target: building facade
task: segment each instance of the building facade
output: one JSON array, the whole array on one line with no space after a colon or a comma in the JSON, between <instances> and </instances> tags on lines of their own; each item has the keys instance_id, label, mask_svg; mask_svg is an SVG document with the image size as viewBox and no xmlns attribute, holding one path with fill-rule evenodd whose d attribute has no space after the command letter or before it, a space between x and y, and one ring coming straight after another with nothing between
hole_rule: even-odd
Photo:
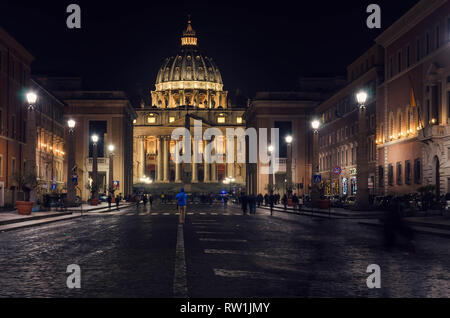
<instances>
[{"instance_id":1,"label":"building facade","mask_svg":"<svg viewBox=\"0 0 450 318\"><path fill-rule=\"evenodd\" d=\"M322 123L318 133L318 172L321 176L323 192L326 195L355 196L357 191L359 165L365 165L368 172L368 186L370 194L375 194L376 162L376 116L377 86L383 82L384 60L384 51L380 46L374 45L347 67L347 85L319 105L315 110ZM366 132L360 131L359 119L359 106L356 99L356 94L361 90L365 91L368 96L365 107L366 123ZM366 148L367 152L363 158L358 159L358 143L361 132L365 134Z\"/></svg>"},{"instance_id":2,"label":"building facade","mask_svg":"<svg viewBox=\"0 0 450 318\"><path fill-rule=\"evenodd\" d=\"M235 151L231 153L231 144L227 144L227 129L245 128L243 117L244 109L242 105L233 105L228 98L227 91L223 91L223 84L220 72L212 59L202 54L197 43L198 40L189 20L188 25L181 38L181 47L178 55L166 59L158 72L154 91L151 91L151 105L142 104L137 110L137 118L134 123L134 183L137 188L159 193L165 191L174 192L179 190L179 185L183 183L186 191L199 193L222 190L224 178L231 178L234 186L245 187L245 163L236 162L237 153L246 149L232 136ZM176 142L171 137L175 129L185 129L191 134L192 162L174 162ZM209 129L216 132L210 142L199 135L197 140L194 136L196 124L202 135ZM211 141L213 152L218 156L212 163L205 159L205 148ZM194 162L194 156L200 159Z\"/></svg>"},{"instance_id":3,"label":"building facade","mask_svg":"<svg viewBox=\"0 0 450 318\"><path fill-rule=\"evenodd\" d=\"M80 78L50 78L40 77L38 81L47 87L61 100L66 104L64 115L64 139L68 140L68 130L67 121L72 118L76 123L74 131L75 167L74 171L78 177L78 184L76 188L77 195L84 201L90 198L90 187L92 183L93 144L92 135L99 135L98 148L98 160L99 194L106 194L109 188L109 177L110 155L108 149L108 145L114 145L115 149L112 156L113 164L113 179L117 185L115 194L120 193L124 196L132 193L133 171L132 167L133 157L132 149L133 121L136 117L135 111L126 95L123 91L106 91L84 90ZM67 173L67 161L63 174Z\"/></svg>"},{"instance_id":4,"label":"building facade","mask_svg":"<svg viewBox=\"0 0 450 318\"><path fill-rule=\"evenodd\" d=\"M377 100L378 181L377 186L381 194L403 194L416 192L421 185L435 185L437 194L450 193L450 2L445 0L423 0L418 3L377 38L376 42L385 48L385 82L378 87Z\"/></svg>"},{"instance_id":5,"label":"building facade","mask_svg":"<svg viewBox=\"0 0 450 318\"><path fill-rule=\"evenodd\" d=\"M60 193L66 190L65 183L67 178L66 171L67 168L65 162L66 156L65 129L66 123L64 120L64 114L66 105L49 91L35 79L30 79L30 89L36 93L38 97L35 110L37 135L36 156L36 174L39 186L37 190L38 194L38 198L42 195L47 193L56 192Z\"/></svg>"},{"instance_id":6,"label":"building facade","mask_svg":"<svg viewBox=\"0 0 450 318\"><path fill-rule=\"evenodd\" d=\"M19 197L21 191L18 187L17 176L23 175L26 143L26 102L25 94L29 84L30 72L31 63L34 59L30 53L4 30L0 27L0 207L6 206L13 207L17 199L23 199Z\"/></svg>"},{"instance_id":7,"label":"building facade","mask_svg":"<svg viewBox=\"0 0 450 318\"><path fill-rule=\"evenodd\" d=\"M250 194L263 194L268 192L271 187L275 193L284 194L290 187L294 193L301 195L309 194L311 186L312 156L312 137L311 122L314 117L314 109L320 102L329 96L331 91L342 85L342 78L301 78L299 88L303 91L291 92L258 92L245 113L247 128L256 128L260 139L265 137L259 133L260 129L267 129L267 146L271 145L278 148L272 156L268 150L259 149L261 145L258 139L258 155L257 162L248 164L247 179L247 187ZM268 170L272 162L264 159L265 152L277 162L273 167L277 166L276 171ZM271 129L278 129L278 140L271 140ZM285 140L286 136L292 136L292 141L289 146Z\"/></svg>"}]
</instances>

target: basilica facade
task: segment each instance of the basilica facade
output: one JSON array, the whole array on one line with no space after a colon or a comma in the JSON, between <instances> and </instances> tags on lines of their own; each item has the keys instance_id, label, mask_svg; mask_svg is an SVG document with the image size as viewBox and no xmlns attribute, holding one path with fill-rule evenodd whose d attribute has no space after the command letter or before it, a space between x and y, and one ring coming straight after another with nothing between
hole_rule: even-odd
<instances>
[{"instance_id":1,"label":"basilica facade","mask_svg":"<svg viewBox=\"0 0 450 318\"><path fill-rule=\"evenodd\" d=\"M133 163L135 188L148 190L157 193L165 191L177 191L182 184L188 192L216 192L224 189L245 187L245 163L235 161L239 153L245 152L245 146L234 139L233 143L234 151L228 151L232 144L226 138L227 128L241 128L245 130L243 115L245 111L245 105L237 106L230 102L227 91L223 91L223 84L220 72L212 59L202 54L198 45L198 38L189 21L186 29L182 34L180 51L174 56L165 59L156 77L155 91L151 91L151 105L142 104L137 110L137 118L134 122ZM201 159L189 162L178 162L175 158L175 151L177 140L173 140L172 134L178 127L189 131L192 138L189 138L191 156ZM205 149L210 142L216 160L212 162L205 160ZM210 127L217 132L210 140L205 140L202 135ZM193 137L195 129L198 136ZM197 132L201 128L201 135Z\"/></svg>"}]
</instances>

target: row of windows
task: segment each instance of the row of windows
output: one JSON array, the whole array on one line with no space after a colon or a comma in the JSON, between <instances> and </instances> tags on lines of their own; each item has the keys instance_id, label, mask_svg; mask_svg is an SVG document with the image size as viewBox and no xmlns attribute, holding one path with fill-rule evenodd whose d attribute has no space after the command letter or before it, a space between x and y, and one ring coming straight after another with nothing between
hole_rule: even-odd
<instances>
[{"instance_id":1,"label":"row of windows","mask_svg":"<svg viewBox=\"0 0 450 318\"><path fill-rule=\"evenodd\" d=\"M438 23L435 27L433 31L427 31L422 39L418 37L415 42L414 53L414 61L418 62L425 56L429 55L433 49L436 50L440 48L441 44L441 27ZM402 70L409 68L412 64L412 51L411 46L409 43L405 48L398 51L395 58L395 62L396 68L394 65L394 56L391 56L389 59L388 74L391 79L394 75L394 70L396 70L397 74L402 72ZM447 41L450 41L450 17L447 20Z\"/></svg>"},{"instance_id":2,"label":"row of windows","mask_svg":"<svg viewBox=\"0 0 450 318\"><path fill-rule=\"evenodd\" d=\"M149 124L157 124L157 117L153 115L151 115L147 117L146 123ZM218 116L216 120L217 120L217 123L221 124L225 124L226 122L226 117L224 116ZM237 116L239 117L236 117L236 124L241 124L243 123L243 119L241 116ZM174 122L176 119L176 117L174 116L169 116L168 121L170 123ZM137 122L136 118L133 122L135 125Z\"/></svg>"},{"instance_id":3,"label":"row of windows","mask_svg":"<svg viewBox=\"0 0 450 318\"><path fill-rule=\"evenodd\" d=\"M403 166L403 162L397 162L395 169L396 169L395 180L394 179L394 165L389 163L388 167L388 186L394 186L394 180L397 185L405 184L409 185L413 182L420 185L422 177L422 170L421 163L420 159L415 159L413 168L410 160L406 160ZM384 167L380 165L378 168L378 172L379 186L384 188Z\"/></svg>"},{"instance_id":4,"label":"row of windows","mask_svg":"<svg viewBox=\"0 0 450 318\"><path fill-rule=\"evenodd\" d=\"M10 70L10 74L11 78L19 81L22 85L26 83L26 72L23 67L23 64L19 62L13 60L11 61ZM0 48L0 72L4 71L6 69L3 64L5 59L4 60L3 54L4 54L2 50Z\"/></svg>"}]
</instances>

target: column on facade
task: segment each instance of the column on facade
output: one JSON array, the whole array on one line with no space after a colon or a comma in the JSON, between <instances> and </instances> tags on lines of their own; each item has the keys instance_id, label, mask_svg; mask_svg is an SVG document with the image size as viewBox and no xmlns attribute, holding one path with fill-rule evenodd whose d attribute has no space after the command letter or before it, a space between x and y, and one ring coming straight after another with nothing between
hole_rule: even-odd
<instances>
[{"instance_id":1,"label":"column on facade","mask_svg":"<svg viewBox=\"0 0 450 318\"><path fill-rule=\"evenodd\" d=\"M233 148L234 146L233 155L232 162L230 163L227 155L231 153L231 149L226 149L227 157L226 156L227 162L227 173L226 177L230 177L233 178L235 177L234 170L234 166L236 153L235 149L236 149L235 145L234 145L235 139L233 139ZM226 142L226 146L228 146L228 142Z\"/></svg>"},{"instance_id":2,"label":"column on facade","mask_svg":"<svg viewBox=\"0 0 450 318\"><path fill-rule=\"evenodd\" d=\"M167 183L170 181L169 170L169 140L167 136L164 136L163 141L164 142L163 159L164 177L163 182Z\"/></svg>"},{"instance_id":3,"label":"column on facade","mask_svg":"<svg viewBox=\"0 0 450 318\"><path fill-rule=\"evenodd\" d=\"M162 146L163 140L161 136L158 136L157 141L157 168L156 181L158 182L162 182L163 178L162 161L163 163L163 151Z\"/></svg>"},{"instance_id":4,"label":"column on facade","mask_svg":"<svg viewBox=\"0 0 450 318\"><path fill-rule=\"evenodd\" d=\"M146 166L145 159L146 158L145 151L145 138L144 136L140 136L139 139L139 152L140 160L139 158L140 163L139 170L139 178L143 178L145 175L145 164Z\"/></svg>"},{"instance_id":5,"label":"column on facade","mask_svg":"<svg viewBox=\"0 0 450 318\"><path fill-rule=\"evenodd\" d=\"M196 160L198 151L198 139L194 137L193 140L193 144L192 151L193 149L192 160L192 176L191 183L197 183L198 181L197 168L197 164Z\"/></svg>"},{"instance_id":6,"label":"column on facade","mask_svg":"<svg viewBox=\"0 0 450 318\"><path fill-rule=\"evenodd\" d=\"M217 165L215 159L211 164L211 173L210 171L211 177L211 182L215 183L216 181L217 183ZM212 139L211 143L214 145L212 149L211 154L214 156L216 152L216 143L215 139Z\"/></svg>"},{"instance_id":7,"label":"column on facade","mask_svg":"<svg viewBox=\"0 0 450 318\"><path fill-rule=\"evenodd\" d=\"M203 159L204 161L204 181L205 183L209 183L211 182L210 175L210 160L211 160L209 151L206 151L206 150L210 143L206 141L204 141Z\"/></svg>"}]
</instances>

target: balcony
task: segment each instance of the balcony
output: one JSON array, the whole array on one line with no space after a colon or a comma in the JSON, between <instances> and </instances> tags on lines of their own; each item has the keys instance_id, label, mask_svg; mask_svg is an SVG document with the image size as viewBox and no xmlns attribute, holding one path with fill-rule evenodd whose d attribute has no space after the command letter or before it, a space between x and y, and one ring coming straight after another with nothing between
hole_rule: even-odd
<instances>
[{"instance_id":1,"label":"balcony","mask_svg":"<svg viewBox=\"0 0 450 318\"><path fill-rule=\"evenodd\" d=\"M439 125L429 125L418 131L418 140L423 141L423 142L429 140L436 139L440 139L446 137L450 135L450 125L441 126Z\"/></svg>"}]
</instances>

